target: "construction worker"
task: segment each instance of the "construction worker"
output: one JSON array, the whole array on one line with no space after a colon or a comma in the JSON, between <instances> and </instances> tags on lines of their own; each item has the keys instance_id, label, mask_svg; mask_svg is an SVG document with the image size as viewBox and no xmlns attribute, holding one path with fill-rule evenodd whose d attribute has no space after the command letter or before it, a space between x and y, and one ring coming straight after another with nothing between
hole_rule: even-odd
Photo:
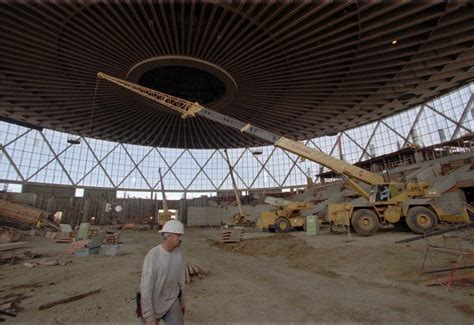
<instances>
[{"instance_id":1,"label":"construction worker","mask_svg":"<svg viewBox=\"0 0 474 325\"><path fill-rule=\"evenodd\" d=\"M157 325L161 319L168 325L179 324L184 324L184 314L185 310L184 297L184 292L185 274L184 263L181 252L179 248L184 232L184 226L180 221L174 220L170 220L165 223L160 231L163 237L162 243L151 249L147 254L144 260L140 284L141 302L141 310L143 319L146 325L152 324Z\"/></svg>"}]
</instances>

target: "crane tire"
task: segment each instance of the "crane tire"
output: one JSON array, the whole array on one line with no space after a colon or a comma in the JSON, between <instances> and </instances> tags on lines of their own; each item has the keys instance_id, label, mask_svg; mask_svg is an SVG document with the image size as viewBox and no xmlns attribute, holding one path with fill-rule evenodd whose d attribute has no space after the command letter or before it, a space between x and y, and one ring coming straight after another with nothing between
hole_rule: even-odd
<instances>
[{"instance_id":1,"label":"crane tire","mask_svg":"<svg viewBox=\"0 0 474 325\"><path fill-rule=\"evenodd\" d=\"M369 236L378 231L380 224L379 219L375 212L369 209L359 209L354 212L351 219L351 224L354 229L356 233L362 236Z\"/></svg>"},{"instance_id":2,"label":"crane tire","mask_svg":"<svg viewBox=\"0 0 474 325\"><path fill-rule=\"evenodd\" d=\"M276 219L274 224L275 230L275 232L282 233L286 233L290 231L290 224L287 218L281 217L280 217Z\"/></svg>"},{"instance_id":3,"label":"crane tire","mask_svg":"<svg viewBox=\"0 0 474 325\"><path fill-rule=\"evenodd\" d=\"M432 210L427 207L421 206L417 206L409 209L406 218L406 222L408 226L414 233L421 234L428 231L434 230L438 223L438 220L436 215Z\"/></svg>"}]
</instances>

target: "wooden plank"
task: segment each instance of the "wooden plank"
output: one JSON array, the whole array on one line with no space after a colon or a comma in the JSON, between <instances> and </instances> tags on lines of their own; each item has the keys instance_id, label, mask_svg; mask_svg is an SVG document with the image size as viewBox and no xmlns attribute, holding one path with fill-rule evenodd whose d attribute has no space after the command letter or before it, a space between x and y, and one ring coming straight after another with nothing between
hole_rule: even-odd
<instances>
[{"instance_id":1,"label":"wooden plank","mask_svg":"<svg viewBox=\"0 0 474 325\"><path fill-rule=\"evenodd\" d=\"M92 291L81 294L67 298L59 300L49 303L40 306L39 309L40 310L48 309L55 306L60 304L64 304L78 300L82 299L90 295L97 293L101 291L101 289L97 289L97 290Z\"/></svg>"}]
</instances>

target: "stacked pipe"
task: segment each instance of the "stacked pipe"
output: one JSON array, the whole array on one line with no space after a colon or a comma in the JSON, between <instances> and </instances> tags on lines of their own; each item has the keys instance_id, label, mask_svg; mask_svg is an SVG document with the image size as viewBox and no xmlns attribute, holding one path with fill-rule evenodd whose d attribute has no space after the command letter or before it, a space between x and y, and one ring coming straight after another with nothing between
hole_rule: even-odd
<instances>
[{"instance_id":1,"label":"stacked pipe","mask_svg":"<svg viewBox=\"0 0 474 325\"><path fill-rule=\"evenodd\" d=\"M186 263L185 266L185 282L189 284L190 282L191 284L193 279L197 278L201 279L209 273L208 269L204 267L197 264L191 263Z\"/></svg>"}]
</instances>

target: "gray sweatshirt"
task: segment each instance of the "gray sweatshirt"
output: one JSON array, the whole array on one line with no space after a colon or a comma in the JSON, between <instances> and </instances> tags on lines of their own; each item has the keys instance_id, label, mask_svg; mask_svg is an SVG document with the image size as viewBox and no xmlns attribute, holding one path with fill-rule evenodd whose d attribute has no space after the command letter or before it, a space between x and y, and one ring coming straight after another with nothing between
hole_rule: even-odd
<instances>
[{"instance_id":1,"label":"gray sweatshirt","mask_svg":"<svg viewBox=\"0 0 474 325\"><path fill-rule=\"evenodd\" d=\"M184 283L185 279L184 266L181 251L177 248L171 252L167 252L161 244L151 249L147 254L144 260L140 285L142 313L144 319L147 320L161 319L171 307L181 291L181 296L180 301L184 303Z\"/></svg>"}]
</instances>

